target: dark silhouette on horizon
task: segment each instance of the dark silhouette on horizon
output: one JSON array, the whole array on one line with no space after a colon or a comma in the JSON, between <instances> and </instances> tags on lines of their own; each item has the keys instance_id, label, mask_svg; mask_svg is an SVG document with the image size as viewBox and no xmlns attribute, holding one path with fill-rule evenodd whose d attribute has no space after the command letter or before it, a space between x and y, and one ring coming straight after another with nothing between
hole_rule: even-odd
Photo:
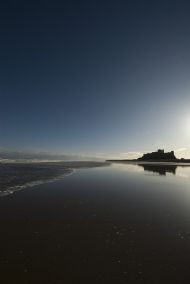
<instances>
[{"instance_id":1,"label":"dark silhouette on horizon","mask_svg":"<svg viewBox=\"0 0 190 284\"><path fill-rule=\"evenodd\" d=\"M164 150L159 149L157 152L148 153L144 154L141 158L138 158L139 161L143 161L147 160L145 161L160 160L158 161L162 160L166 160L175 161L178 159L175 156L174 151L166 152L165 154Z\"/></svg>"},{"instance_id":2,"label":"dark silhouette on horizon","mask_svg":"<svg viewBox=\"0 0 190 284\"><path fill-rule=\"evenodd\" d=\"M154 152L143 154L143 156L137 159L125 159L119 160L115 159L109 160L106 161L113 162L134 162L138 163L145 162L159 162L163 163L167 162L180 163L190 163L190 159L185 159L183 158L179 159L175 157L174 151L166 152L165 153L163 149L159 149L155 152Z\"/></svg>"}]
</instances>

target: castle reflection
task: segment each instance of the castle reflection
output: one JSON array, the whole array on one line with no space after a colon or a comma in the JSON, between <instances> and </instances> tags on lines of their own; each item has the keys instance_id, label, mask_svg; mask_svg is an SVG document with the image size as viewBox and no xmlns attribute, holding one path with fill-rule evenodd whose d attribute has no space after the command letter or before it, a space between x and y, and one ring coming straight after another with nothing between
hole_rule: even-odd
<instances>
[{"instance_id":1,"label":"castle reflection","mask_svg":"<svg viewBox=\"0 0 190 284\"><path fill-rule=\"evenodd\" d=\"M140 164L138 165L144 168L144 171L148 171L150 172L157 173L162 176L164 176L167 174L165 173L170 173L174 175L176 174L177 165L160 165L156 164L158 165L148 164Z\"/></svg>"}]
</instances>

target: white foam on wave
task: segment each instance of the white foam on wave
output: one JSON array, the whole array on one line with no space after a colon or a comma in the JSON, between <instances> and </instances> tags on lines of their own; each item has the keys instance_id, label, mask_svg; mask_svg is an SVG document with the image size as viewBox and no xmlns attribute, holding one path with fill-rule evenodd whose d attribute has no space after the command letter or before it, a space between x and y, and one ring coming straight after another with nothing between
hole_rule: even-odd
<instances>
[{"instance_id":1,"label":"white foam on wave","mask_svg":"<svg viewBox=\"0 0 190 284\"><path fill-rule=\"evenodd\" d=\"M33 181L26 183L22 185L13 186L8 188L8 189L4 191L0 191L0 197L3 197L14 193L21 190L29 187L33 187L44 184L48 183L52 183L59 180L63 179L68 176L72 175L75 171L75 169L68 168L67 170L70 172L68 172L63 174L57 177L45 180L41 180Z\"/></svg>"},{"instance_id":2,"label":"white foam on wave","mask_svg":"<svg viewBox=\"0 0 190 284\"><path fill-rule=\"evenodd\" d=\"M13 191L9 190L5 190L7 191L0 191L0 197L3 197L9 195L13 193Z\"/></svg>"}]
</instances>

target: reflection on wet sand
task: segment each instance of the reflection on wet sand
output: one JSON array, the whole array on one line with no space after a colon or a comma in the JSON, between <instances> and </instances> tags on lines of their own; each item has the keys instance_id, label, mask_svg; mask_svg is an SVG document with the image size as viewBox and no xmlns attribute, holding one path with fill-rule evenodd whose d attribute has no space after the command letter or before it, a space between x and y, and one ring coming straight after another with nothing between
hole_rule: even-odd
<instances>
[{"instance_id":1,"label":"reflection on wet sand","mask_svg":"<svg viewBox=\"0 0 190 284\"><path fill-rule=\"evenodd\" d=\"M140 164L139 166L143 167L144 169L144 171L153 172L153 173L157 173L162 176L164 176L167 174L165 173L170 173L174 175L176 174L177 165L162 165L158 164L160 165L146 164Z\"/></svg>"},{"instance_id":2,"label":"reflection on wet sand","mask_svg":"<svg viewBox=\"0 0 190 284\"><path fill-rule=\"evenodd\" d=\"M190 174L188 169L190 168L190 163L171 163L151 162L142 162L136 163L138 162L118 161L114 161L113 164L115 167L116 163L118 168L119 166L120 170L134 172L151 172L157 175L157 174L160 176L165 176L168 174L176 175L182 177L190 177Z\"/></svg>"}]
</instances>

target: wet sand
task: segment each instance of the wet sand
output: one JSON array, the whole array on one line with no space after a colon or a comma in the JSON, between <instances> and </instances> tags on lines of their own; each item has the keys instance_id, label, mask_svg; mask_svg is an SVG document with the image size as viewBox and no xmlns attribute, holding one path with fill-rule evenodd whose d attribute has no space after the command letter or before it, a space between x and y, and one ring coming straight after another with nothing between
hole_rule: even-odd
<instances>
[{"instance_id":1,"label":"wet sand","mask_svg":"<svg viewBox=\"0 0 190 284\"><path fill-rule=\"evenodd\" d=\"M88 283L96 284L111 283L155 283L189 283L190 277L189 265L190 261L190 196L188 192L189 176L185 178L170 173L165 176L146 175L142 167L131 169L122 165L103 168L77 170L75 174L54 183L40 185L33 188L27 188L13 194L0 199L1 232L0 255L0 272L2 284L13 283L37 284Z\"/></svg>"}]
</instances>

